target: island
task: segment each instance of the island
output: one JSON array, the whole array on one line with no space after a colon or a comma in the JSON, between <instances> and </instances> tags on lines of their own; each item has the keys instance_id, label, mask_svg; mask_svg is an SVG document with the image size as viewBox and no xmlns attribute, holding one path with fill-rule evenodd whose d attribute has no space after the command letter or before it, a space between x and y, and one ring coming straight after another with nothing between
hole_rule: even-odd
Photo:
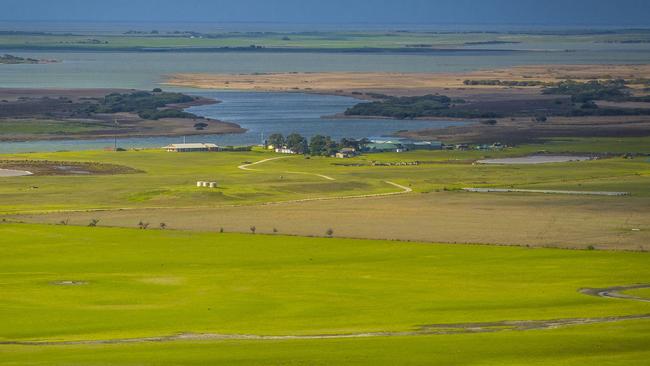
<instances>
[{"instance_id":1,"label":"island","mask_svg":"<svg viewBox=\"0 0 650 366\"><path fill-rule=\"evenodd\" d=\"M60 140L65 139L89 139L123 137L143 137L241 133L246 132L239 125L202 117L184 111L187 107L218 103L216 100L165 91L158 88L151 91L111 89L0 89L0 141Z\"/></svg>"},{"instance_id":2,"label":"island","mask_svg":"<svg viewBox=\"0 0 650 366\"><path fill-rule=\"evenodd\" d=\"M27 58L16 56L9 54L0 55L0 64L40 64L55 63L59 61L53 60L46 60L30 58Z\"/></svg>"}]
</instances>

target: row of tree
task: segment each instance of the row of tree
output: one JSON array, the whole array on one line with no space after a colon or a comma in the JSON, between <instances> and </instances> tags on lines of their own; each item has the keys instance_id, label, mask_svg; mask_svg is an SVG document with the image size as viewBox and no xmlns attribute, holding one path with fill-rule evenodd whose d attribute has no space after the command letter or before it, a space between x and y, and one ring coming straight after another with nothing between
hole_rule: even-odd
<instances>
[{"instance_id":1,"label":"row of tree","mask_svg":"<svg viewBox=\"0 0 650 366\"><path fill-rule=\"evenodd\" d=\"M285 137L281 134L277 133L268 137L268 144L276 148L285 147L299 154L309 154L313 156L332 156L344 148L352 148L359 151L362 147L370 142L367 138L359 140L350 138L343 138L338 142L334 140L329 136L317 135L313 136L309 141L300 134L293 133Z\"/></svg>"}]
</instances>

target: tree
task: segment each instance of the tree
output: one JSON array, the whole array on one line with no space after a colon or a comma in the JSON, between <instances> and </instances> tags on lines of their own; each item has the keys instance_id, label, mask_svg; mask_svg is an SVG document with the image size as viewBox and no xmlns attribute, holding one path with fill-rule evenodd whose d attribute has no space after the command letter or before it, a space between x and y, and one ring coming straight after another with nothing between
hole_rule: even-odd
<instances>
[{"instance_id":1,"label":"tree","mask_svg":"<svg viewBox=\"0 0 650 366\"><path fill-rule=\"evenodd\" d=\"M540 115L542 116L536 116L534 119L534 121L540 123L547 122L548 118L546 116Z\"/></svg>"},{"instance_id":2,"label":"tree","mask_svg":"<svg viewBox=\"0 0 650 366\"><path fill-rule=\"evenodd\" d=\"M157 93L161 93L163 90L160 88L154 88L152 91L152 92Z\"/></svg>"},{"instance_id":3,"label":"tree","mask_svg":"<svg viewBox=\"0 0 650 366\"><path fill-rule=\"evenodd\" d=\"M162 222L164 223L160 223L160 228L163 230L165 230L167 227L166 223Z\"/></svg>"},{"instance_id":4,"label":"tree","mask_svg":"<svg viewBox=\"0 0 650 366\"><path fill-rule=\"evenodd\" d=\"M325 150L322 155L325 156L332 156L336 154L340 149L339 145L334 141L327 137L327 141L326 143Z\"/></svg>"},{"instance_id":5,"label":"tree","mask_svg":"<svg viewBox=\"0 0 650 366\"><path fill-rule=\"evenodd\" d=\"M280 148L285 145L285 139L283 135L278 133L276 133L269 136L268 141L269 145L270 145L276 148Z\"/></svg>"},{"instance_id":6,"label":"tree","mask_svg":"<svg viewBox=\"0 0 650 366\"><path fill-rule=\"evenodd\" d=\"M254 234L256 233L256 228L255 226L251 226L250 229L251 233Z\"/></svg>"},{"instance_id":7,"label":"tree","mask_svg":"<svg viewBox=\"0 0 650 366\"><path fill-rule=\"evenodd\" d=\"M312 137L309 148L311 155L316 156L331 156L339 151L339 145L328 136L317 135Z\"/></svg>"},{"instance_id":8,"label":"tree","mask_svg":"<svg viewBox=\"0 0 650 366\"><path fill-rule=\"evenodd\" d=\"M363 144L367 144L370 141L366 139L358 140L351 138L342 138L340 142L340 147L343 148L352 148L356 150L359 150Z\"/></svg>"},{"instance_id":9,"label":"tree","mask_svg":"<svg viewBox=\"0 0 650 366\"><path fill-rule=\"evenodd\" d=\"M293 133L286 137L286 146L290 149L299 154L306 154L308 151L308 147L307 140L302 136L296 133Z\"/></svg>"},{"instance_id":10,"label":"tree","mask_svg":"<svg viewBox=\"0 0 650 366\"><path fill-rule=\"evenodd\" d=\"M203 130L209 126L208 124L203 122L199 122L194 125L194 128L197 130Z\"/></svg>"},{"instance_id":11,"label":"tree","mask_svg":"<svg viewBox=\"0 0 650 366\"><path fill-rule=\"evenodd\" d=\"M316 135L311 138L311 140L309 146L310 153L314 156L318 156L322 155L325 151L328 140L328 137L326 137L322 135Z\"/></svg>"},{"instance_id":12,"label":"tree","mask_svg":"<svg viewBox=\"0 0 650 366\"><path fill-rule=\"evenodd\" d=\"M328 237L332 237L334 233L333 229L330 228L326 230L326 236Z\"/></svg>"}]
</instances>

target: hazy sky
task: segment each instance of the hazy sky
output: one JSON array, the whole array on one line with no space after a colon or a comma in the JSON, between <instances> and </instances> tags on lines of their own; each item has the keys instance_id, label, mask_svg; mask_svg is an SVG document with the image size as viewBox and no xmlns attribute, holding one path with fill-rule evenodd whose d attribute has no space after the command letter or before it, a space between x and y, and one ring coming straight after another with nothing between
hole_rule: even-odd
<instances>
[{"instance_id":1,"label":"hazy sky","mask_svg":"<svg viewBox=\"0 0 650 366\"><path fill-rule=\"evenodd\" d=\"M7 21L38 20L135 21L203 21L226 22L261 22L321 23L409 23L428 24L471 23L504 24L615 25L650 26L650 0L0 0L0 19Z\"/></svg>"}]
</instances>

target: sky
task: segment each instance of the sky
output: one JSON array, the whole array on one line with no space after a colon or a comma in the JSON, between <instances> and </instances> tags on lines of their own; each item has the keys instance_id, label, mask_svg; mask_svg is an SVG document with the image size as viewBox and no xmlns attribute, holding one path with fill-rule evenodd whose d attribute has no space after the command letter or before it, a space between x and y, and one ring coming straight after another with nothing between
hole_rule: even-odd
<instances>
[{"instance_id":1,"label":"sky","mask_svg":"<svg viewBox=\"0 0 650 366\"><path fill-rule=\"evenodd\" d=\"M274 22L308 24L362 23L369 24L452 24L456 23L467 24L570 25L650 26L650 0L18 0L0 0L0 21L117 21L130 22L134 21L165 22Z\"/></svg>"}]
</instances>

